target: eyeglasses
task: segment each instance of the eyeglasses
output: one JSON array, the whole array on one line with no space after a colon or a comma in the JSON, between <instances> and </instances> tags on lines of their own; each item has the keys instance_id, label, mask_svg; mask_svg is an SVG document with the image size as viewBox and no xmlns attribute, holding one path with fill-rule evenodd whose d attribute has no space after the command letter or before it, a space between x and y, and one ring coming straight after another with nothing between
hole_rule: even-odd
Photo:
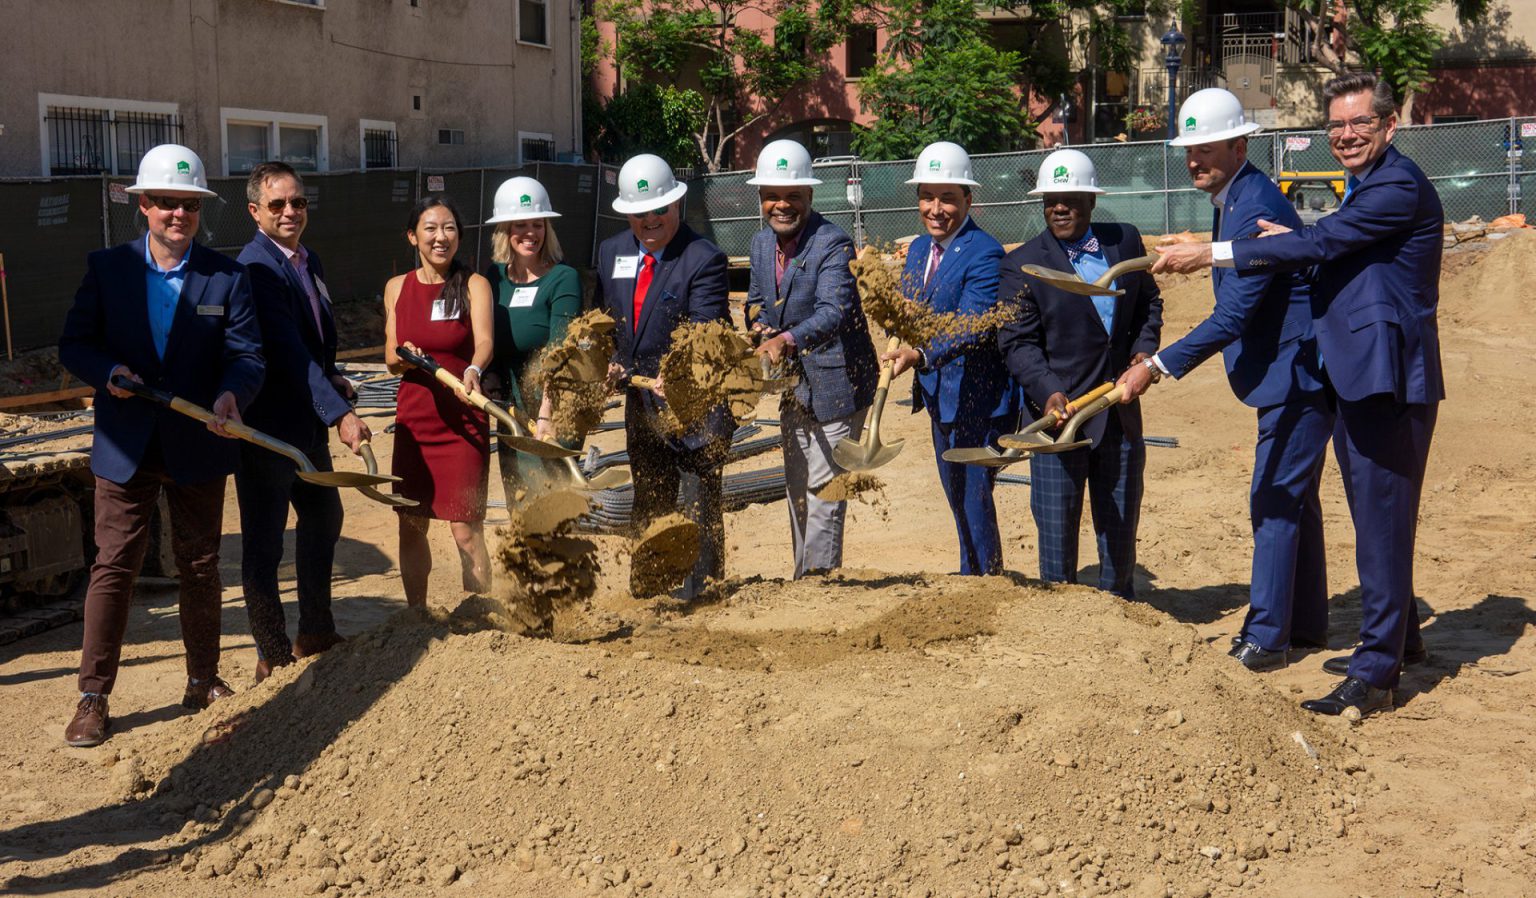
<instances>
[{"instance_id":1,"label":"eyeglasses","mask_svg":"<svg viewBox=\"0 0 1536 898\"><path fill-rule=\"evenodd\" d=\"M1346 121L1330 120L1324 123L1324 129L1329 137L1336 137L1341 135L1347 126L1356 134L1360 136L1370 136L1377 128L1377 122L1382 117L1377 115L1362 115L1350 119Z\"/></svg>"},{"instance_id":2,"label":"eyeglasses","mask_svg":"<svg viewBox=\"0 0 1536 898\"><path fill-rule=\"evenodd\" d=\"M304 195L291 198L285 199L273 199L268 201L265 206L269 213L276 215L281 214L286 206L291 206L297 212L306 211L309 201Z\"/></svg>"},{"instance_id":3,"label":"eyeglasses","mask_svg":"<svg viewBox=\"0 0 1536 898\"><path fill-rule=\"evenodd\" d=\"M198 213L203 202L200 198L174 197L146 194L145 197L149 200L161 211L172 212L182 208L188 213Z\"/></svg>"}]
</instances>

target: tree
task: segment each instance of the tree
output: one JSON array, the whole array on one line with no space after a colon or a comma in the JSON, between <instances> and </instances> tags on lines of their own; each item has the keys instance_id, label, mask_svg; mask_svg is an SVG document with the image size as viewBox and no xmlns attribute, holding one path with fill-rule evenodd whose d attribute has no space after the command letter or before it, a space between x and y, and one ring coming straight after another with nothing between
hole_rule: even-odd
<instances>
[{"instance_id":1,"label":"tree","mask_svg":"<svg viewBox=\"0 0 1536 898\"><path fill-rule=\"evenodd\" d=\"M1468 24L1484 16L1488 0L1295 0L1285 0L1286 5L1297 10L1314 31L1313 56L1339 76L1358 69L1374 70L1391 85L1401 105L1401 118L1411 123L1415 98L1432 80L1430 73L1434 53L1444 42L1444 33L1427 21L1429 13L1449 1L1460 24Z\"/></svg>"},{"instance_id":2,"label":"tree","mask_svg":"<svg viewBox=\"0 0 1536 898\"><path fill-rule=\"evenodd\" d=\"M852 144L858 155L872 159L913 158L924 145L939 140L953 140L974 153L1019 149L1036 131L1021 102L1018 81L1023 62L1019 54L994 48L986 39L985 24L977 17L973 0L896 0L888 6L888 40L875 71L867 72L860 86L861 106L876 117L869 127L857 127Z\"/></svg>"},{"instance_id":3,"label":"tree","mask_svg":"<svg viewBox=\"0 0 1536 898\"><path fill-rule=\"evenodd\" d=\"M825 51L844 39L854 9L851 0L773 0L766 6L753 5L749 0L609 0L598 7L598 17L615 25L617 36L612 54L624 87L607 106L616 134L640 124L648 108L657 119L663 110L646 105L659 97L668 103L673 125L679 125L693 144L693 158L702 161L709 171L719 171L728 157L731 139L757 121L775 112L792 91L821 75ZM742 23L746 13L763 13L776 22L770 33Z\"/></svg>"}]
</instances>

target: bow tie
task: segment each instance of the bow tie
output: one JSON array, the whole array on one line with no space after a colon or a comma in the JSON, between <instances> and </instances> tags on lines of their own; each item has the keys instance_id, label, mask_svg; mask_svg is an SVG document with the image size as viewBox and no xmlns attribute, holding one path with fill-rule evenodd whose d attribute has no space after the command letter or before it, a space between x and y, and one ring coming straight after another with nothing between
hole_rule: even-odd
<instances>
[{"instance_id":1,"label":"bow tie","mask_svg":"<svg viewBox=\"0 0 1536 898\"><path fill-rule=\"evenodd\" d=\"M1090 233L1082 239L1065 247L1070 262L1076 263L1081 256L1088 255L1094 255L1100 253L1102 247L1094 234Z\"/></svg>"}]
</instances>

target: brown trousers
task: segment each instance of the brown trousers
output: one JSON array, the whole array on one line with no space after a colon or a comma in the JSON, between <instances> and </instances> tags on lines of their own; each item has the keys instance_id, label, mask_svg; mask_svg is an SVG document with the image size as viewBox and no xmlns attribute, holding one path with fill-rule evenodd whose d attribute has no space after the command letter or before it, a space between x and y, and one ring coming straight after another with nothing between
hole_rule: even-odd
<instances>
[{"instance_id":1,"label":"brown trousers","mask_svg":"<svg viewBox=\"0 0 1536 898\"><path fill-rule=\"evenodd\" d=\"M116 677L135 585L149 540L151 513L163 488L169 504L173 551L180 579L179 615L189 677L203 680L217 676L220 646L222 591L218 567L226 477L195 484L177 484L166 474L157 441L152 443L134 476L123 485L97 477L94 497L97 555L92 570L84 608L84 637L78 686L81 692L110 694Z\"/></svg>"}]
</instances>

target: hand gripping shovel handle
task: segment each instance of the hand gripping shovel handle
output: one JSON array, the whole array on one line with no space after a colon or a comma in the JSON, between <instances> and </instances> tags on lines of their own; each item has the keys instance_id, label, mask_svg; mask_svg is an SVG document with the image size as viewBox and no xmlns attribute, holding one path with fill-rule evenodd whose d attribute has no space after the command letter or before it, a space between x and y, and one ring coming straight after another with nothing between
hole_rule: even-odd
<instances>
[{"instance_id":1,"label":"hand gripping shovel handle","mask_svg":"<svg viewBox=\"0 0 1536 898\"><path fill-rule=\"evenodd\" d=\"M129 391L136 396L165 406L177 412L204 423L212 422L216 416L209 410L162 390L155 389L120 375L115 375L111 378L113 386ZM288 457L303 471L312 472L316 469L306 456L294 446L271 437L242 423L228 421L223 426L225 431L241 439Z\"/></svg>"},{"instance_id":2,"label":"hand gripping shovel handle","mask_svg":"<svg viewBox=\"0 0 1536 898\"><path fill-rule=\"evenodd\" d=\"M500 422L511 436L499 437L504 444L541 458L567 458L579 454L554 444L535 439L520 423L514 413L491 400L480 392L467 390L463 382L425 353L416 353L404 348L397 348L396 353L402 360L432 374L437 380L467 398L470 404Z\"/></svg>"},{"instance_id":3,"label":"hand gripping shovel handle","mask_svg":"<svg viewBox=\"0 0 1536 898\"><path fill-rule=\"evenodd\" d=\"M1073 442L1079 429L1088 420L1119 402L1124 393L1124 387L1115 386L1111 390L1088 403L1071 416L1055 442L1065 444Z\"/></svg>"}]
</instances>

